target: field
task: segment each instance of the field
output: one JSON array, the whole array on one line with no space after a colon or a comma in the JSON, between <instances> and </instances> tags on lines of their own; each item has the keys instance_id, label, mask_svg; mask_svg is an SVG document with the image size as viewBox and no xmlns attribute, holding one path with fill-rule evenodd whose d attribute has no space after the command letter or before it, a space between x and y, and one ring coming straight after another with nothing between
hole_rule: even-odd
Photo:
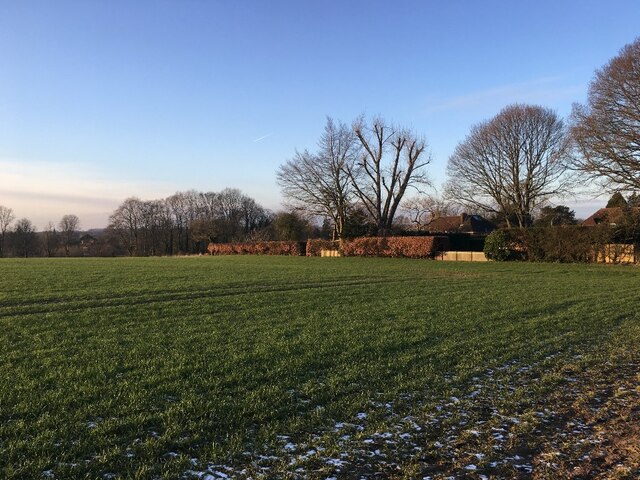
<instances>
[{"instance_id":1,"label":"field","mask_svg":"<svg viewBox=\"0 0 640 480\"><path fill-rule=\"evenodd\" d=\"M509 263L465 263L391 259L260 257L194 257L189 258L0 260L0 478L361 478L417 478L453 475L473 478L589 476L601 471L624 479L640 474L638 442L640 331L640 271L634 267Z\"/></svg>"}]
</instances>

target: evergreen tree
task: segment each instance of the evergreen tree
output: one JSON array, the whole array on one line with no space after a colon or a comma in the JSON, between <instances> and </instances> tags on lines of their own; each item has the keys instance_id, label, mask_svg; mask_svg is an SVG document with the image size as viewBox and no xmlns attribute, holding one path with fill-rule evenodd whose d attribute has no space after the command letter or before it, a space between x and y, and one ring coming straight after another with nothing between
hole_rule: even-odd
<instances>
[{"instance_id":1,"label":"evergreen tree","mask_svg":"<svg viewBox=\"0 0 640 480\"><path fill-rule=\"evenodd\" d=\"M605 208L625 207L627 206L627 202L623 195L619 192L615 192L611 197L608 202Z\"/></svg>"}]
</instances>

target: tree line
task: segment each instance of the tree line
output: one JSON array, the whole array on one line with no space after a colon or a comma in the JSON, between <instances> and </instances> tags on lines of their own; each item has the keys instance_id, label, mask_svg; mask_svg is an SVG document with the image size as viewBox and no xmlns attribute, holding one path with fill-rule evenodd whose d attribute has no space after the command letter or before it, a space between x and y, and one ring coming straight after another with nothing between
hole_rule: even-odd
<instances>
[{"instance_id":1,"label":"tree line","mask_svg":"<svg viewBox=\"0 0 640 480\"><path fill-rule=\"evenodd\" d=\"M283 194L293 208L311 215L321 215L331 220L334 238L343 238L350 216L364 211L380 236L388 234L399 211L403 210L419 228L435 217L463 209L471 213L487 214L507 226L527 227L533 225L536 215L546 218L570 214L565 206L552 207L550 201L579 191L586 184L596 184L602 191L621 190L636 196L640 189L640 39L636 39L594 75L585 105L576 104L567 122L545 106L518 104L508 105L492 118L472 126L466 138L459 143L448 161L446 182L441 196L425 195L423 189L430 186L426 169L430 162L424 138L379 118L367 121L361 116L350 126L329 118L315 152L298 152L278 169L277 178Z\"/></svg>"},{"instance_id":2,"label":"tree line","mask_svg":"<svg viewBox=\"0 0 640 480\"><path fill-rule=\"evenodd\" d=\"M64 256L86 253L109 255L171 255L203 252L209 242L219 243L256 240L303 240L310 236L337 239L366 235L388 236L400 222L420 229L435 217L461 211L486 214L508 226L527 227L542 221L555 225L575 221L573 212L564 206L552 206L551 200L575 192L586 184L596 184L601 191L629 193L629 205L636 205L640 188L640 38L623 48L618 55L595 73L585 105L575 104L567 122L550 109L539 105L512 104L505 107L493 117L473 126L448 159L447 178L440 195L426 194L433 186L426 171L431 161L425 138L412 130L377 117L368 119L363 116L348 124L328 118L315 150L296 151L293 157L280 166L275 176L287 203L288 211L273 213L237 189L228 188L218 192L184 191L160 200L125 199L112 214L98 248L91 238L79 248L79 217L66 214L56 226L51 222L39 234L27 218L16 220L11 208L0 206L0 256Z\"/></svg>"},{"instance_id":3,"label":"tree line","mask_svg":"<svg viewBox=\"0 0 640 480\"><path fill-rule=\"evenodd\" d=\"M37 232L32 222L27 218L16 219L12 209L0 204L0 257L12 256L23 257L38 255L50 256L59 255L69 256L76 239L76 234L80 225L78 216L72 214L64 215L57 225L50 221L42 232Z\"/></svg>"},{"instance_id":4,"label":"tree line","mask_svg":"<svg viewBox=\"0 0 640 480\"><path fill-rule=\"evenodd\" d=\"M221 243L257 240L301 240L310 235L313 227L308 220L293 212L271 212L237 189L228 188L218 192L200 192L193 190L180 192L161 200L142 200L136 197L127 198L110 216L107 232L128 255L166 255L203 253L210 242Z\"/></svg>"},{"instance_id":5,"label":"tree line","mask_svg":"<svg viewBox=\"0 0 640 480\"><path fill-rule=\"evenodd\" d=\"M80 219L75 215L66 215L56 224L49 222L43 231L37 232L32 222L25 218L16 220L11 208L0 206L0 256L30 257L35 256L148 256L204 253L209 242L221 243L266 240L289 240L300 241L312 236L326 236L322 226L313 225L308 219L294 212L271 212L237 189L227 188L219 192L200 192L193 190L176 193L164 199L144 200L134 197L126 198L110 216L107 228L91 234L80 232Z\"/></svg>"}]
</instances>

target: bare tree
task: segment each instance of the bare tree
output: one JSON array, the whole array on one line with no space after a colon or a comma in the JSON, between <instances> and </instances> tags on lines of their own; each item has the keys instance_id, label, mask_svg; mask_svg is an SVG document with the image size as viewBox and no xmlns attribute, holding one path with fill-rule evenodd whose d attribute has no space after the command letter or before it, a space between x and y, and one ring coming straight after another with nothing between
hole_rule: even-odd
<instances>
[{"instance_id":1,"label":"bare tree","mask_svg":"<svg viewBox=\"0 0 640 480\"><path fill-rule=\"evenodd\" d=\"M377 234L384 237L391 229L396 212L407 189L412 187L420 191L420 187L430 184L423 168L430 163L430 157L425 153L426 142L407 129L399 128L386 124L384 120L379 118L374 119L369 126L362 117L353 124L354 132L362 147L361 153L353 163L347 166L347 171L356 195L377 226Z\"/></svg>"},{"instance_id":2,"label":"bare tree","mask_svg":"<svg viewBox=\"0 0 640 480\"><path fill-rule=\"evenodd\" d=\"M253 236L256 230L265 227L269 220L269 216L265 209L258 204L255 200L242 193L239 189L227 188L218 193L210 192L199 194L199 205L197 218L191 222L190 227L192 231L193 241L198 242L212 241L217 242L239 241Z\"/></svg>"},{"instance_id":3,"label":"bare tree","mask_svg":"<svg viewBox=\"0 0 640 480\"><path fill-rule=\"evenodd\" d=\"M137 197L132 197L125 199L109 218L109 228L117 233L126 247L130 256L135 255L139 248L138 239L142 222L142 206L143 202Z\"/></svg>"},{"instance_id":4,"label":"bare tree","mask_svg":"<svg viewBox=\"0 0 640 480\"><path fill-rule=\"evenodd\" d=\"M267 226L271 219L268 211L266 210L253 199L245 195L244 194L241 205L241 225L244 231L245 238L250 237L257 231Z\"/></svg>"},{"instance_id":5,"label":"bare tree","mask_svg":"<svg viewBox=\"0 0 640 480\"><path fill-rule=\"evenodd\" d=\"M216 195L215 209L213 213L215 216L219 216L230 222L239 222L244 196L240 190L235 188L226 188Z\"/></svg>"},{"instance_id":6,"label":"bare tree","mask_svg":"<svg viewBox=\"0 0 640 480\"><path fill-rule=\"evenodd\" d=\"M189 243L189 227L190 223L189 219L188 204L185 193L177 192L175 194L167 198L165 202L168 206L171 213L174 226L176 233L176 241L175 250L178 252L187 252Z\"/></svg>"},{"instance_id":7,"label":"bare tree","mask_svg":"<svg viewBox=\"0 0 640 480\"><path fill-rule=\"evenodd\" d=\"M357 152L357 141L353 130L343 123L335 123L331 118L327 118L324 131L318 143L318 153L296 152L294 158L281 165L277 173L277 181L281 188L283 195L291 201L294 209L303 211L309 215L315 215L330 218L332 225L333 239L342 237L353 198L353 191L346 167L355 161Z\"/></svg>"},{"instance_id":8,"label":"bare tree","mask_svg":"<svg viewBox=\"0 0 640 480\"><path fill-rule=\"evenodd\" d=\"M16 221L13 234L14 238L13 242L16 256L25 257L34 256L37 252L37 238L35 228L30 220L25 218Z\"/></svg>"},{"instance_id":9,"label":"bare tree","mask_svg":"<svg viewBox=\"0 0 640 480\"><path fill-rule=\"evenodd\" d=\"M10 224L16 218L13 214L13 209L0 205L0 257L5 257L5 241L6 233Z\"/></svg>"},{"instance_id":10,"label":"bare tree","mask_svg":"<svg viewBox=\"0 0 640 480\"><path fill-rule=\"evenodd\" d=\"M216 216L217 209L218 203L218 194L215 192L205 192L199 194L199 217L212 218Z\"/></svg>"},{"instance_id":11,"label":"bare tree","mask_svg":"<svg viewBox=\"0 0 640 480\"><path fill-rule=\"evenodd\" d=\"M79 219L76 215L71 214L63 216L59 223L59 228L61 232L63 239L64 247L66 256L70 256L70 246L74 239L75 234L80 224Z\"/></svg>"},{"instance_id":12,"label":"bare tree","mask_svg":"<svg viewBox=\"0 0 640 480\"><path fill-rule=\"evenodd\" d=\"M141 200L135 197L127 198L110 216L109 230L113 238L118 238L121 245L125 247L130 255L154 255L180 253L192 253L204 250L208 241L223 241L242 240L248 238L257 230L265 227L270 218L267 212L252 199L237 189L226 189L218 193L212 192L201 193L194 190L179 192L163 200Z\"/></svg>"},{"instance_id":13,"label":"bare tree","mask_svg":"<svg viewBox=\"0 0 640 480\"><path fill-rule=\"evenodd\" d=\"M168 241L165 237L167 234L167 230L172 227L166 223L170 220L170 214L164 201L158 200L152 200L150 201L142 201L139 206L139 226L140 238L139 246L141 255L158 255L164 252Z\"/></svg>"},{"instance_id":14,"label":"bare tree","mask_svg":"<svg viewBox=\"0 0 640 480\"><path fill-rule=\"evenodd\" d=\"M474 126L466 139L457 146L448 163L447 194L465 206L505 215L510 228L512 215L521 228L531 223L533 210L548 198L566 192L569 186L569 179L566 173L567 138L565 125L552 110L543 107L515 104L505 108L492 119Z\"/></svg>"},{"instance_id":15,"label":"bare tree","mask_svg":"<svg viewBox=\"0 0 640 480\"><path fill-rule=\"evenodd\" d=\"M209 192L205 194L200 193L194 190L179 192L167 198L165 202L168 206L172 217L176 236L176 242L175 250L184 253L193 253L195 250L194 242L192 237L191 226L192 222L198 219L203 215L203 211L206 207L207 202L212 202L211 196L215 198L216 194ZM173 238L170 240L173 245Z\"/></svg>"},{"instance_id":16,"label":"bare tree","mask_svg":"<svg viewBox=\"0 0 640 480\"><path fill-rule=\"evenodd\" d=\"M436 218L449 215L453 215L458 212L458 208L446 199L435 195L421 195L423 196L412 197L404 201L401 205L402 210L408 215L411 222L417 230L423 230L430 221Z\"/></svg>"},{"instance_id":17,"label":"bare tree","mask_svg":"<svg viewBox=\"0 0 640 480\"><path fill-rule=\"evenodd\" d=\"M574 162L575 167L591 178L602 181L607 187L640 190L640 37L632 43L627 45L603 68L597 71L590 86L586 106L574 105L571 121L571 132L577 152Z\"/></svg>"},{"instance_id":18,"label":"bare tree","mask_svg":"<svg viewBox=\"0 0 640 480\"><path fill-rule=\"evenodd\" d=\"M42 243L45 253L47 257L53 257L55 253L56 249L58 245L58 235L55 228L53 222L49 221L45 227L43 232Z\"/></svg>"}]
</instances>

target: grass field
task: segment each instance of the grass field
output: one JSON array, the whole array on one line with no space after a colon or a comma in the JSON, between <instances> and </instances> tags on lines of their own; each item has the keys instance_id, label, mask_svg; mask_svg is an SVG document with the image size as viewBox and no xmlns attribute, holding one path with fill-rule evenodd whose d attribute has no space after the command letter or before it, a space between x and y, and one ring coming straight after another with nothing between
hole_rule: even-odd
<instances>
[{"instance_id":1,"label":"grass field","mask_svg":"<svg viewBox=\"0 0 640 480\"><path fill-rule=\"evenodd\" d=\"M504 263L460 263L391 259L256 257L194 257L190 258L0 260L0 478L206 478L243 477L330 478L391 477L420 478L447 475L498 476L557 475L590 461L600 469L597 420L589 417L607 410L612 418L638 414L637 362L640 355L640 271L633 267ZM615 467L620 475L633 475L637 464L627 459Z\"/></svg>"}]
</instances>

